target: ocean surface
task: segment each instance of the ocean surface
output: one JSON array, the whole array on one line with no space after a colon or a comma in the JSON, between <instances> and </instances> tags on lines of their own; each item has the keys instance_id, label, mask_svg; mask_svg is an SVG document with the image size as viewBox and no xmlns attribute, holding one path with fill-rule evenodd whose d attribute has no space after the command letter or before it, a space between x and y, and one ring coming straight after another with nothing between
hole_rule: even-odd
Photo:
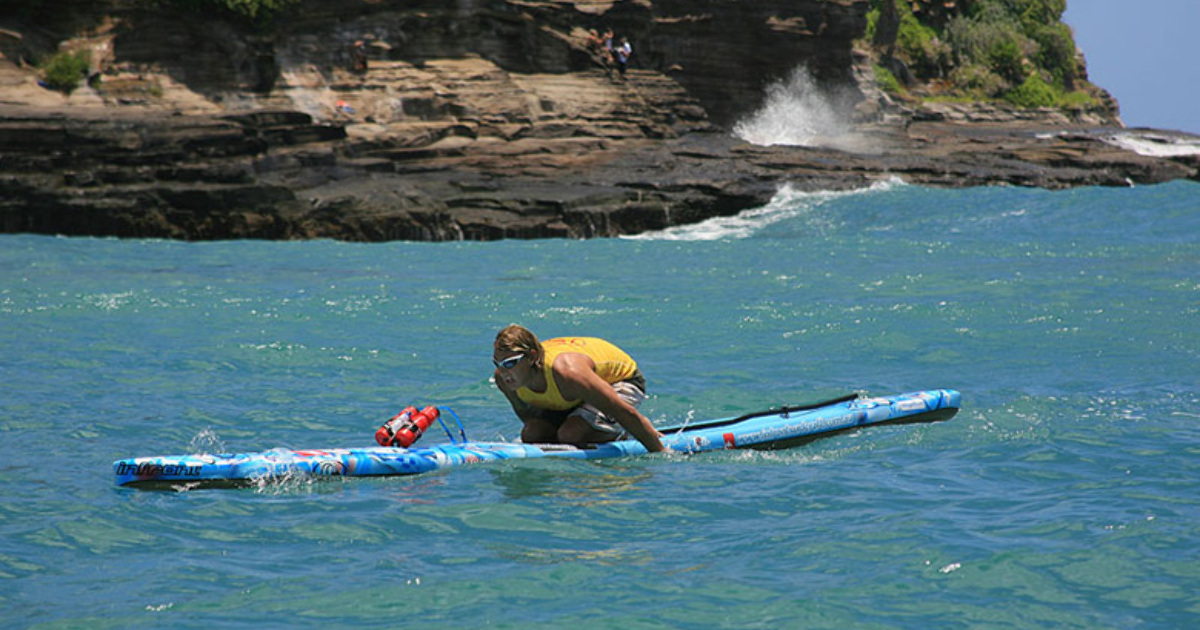
<instances>
[{"instance_id":1,"label":"ocean surface","mask_svg":"<svg viewBox=\"0 0 1200 630\"><path fill-rule=\"evenodd\" d=\"M784 189L770 205L733 218L629 239L514 241L488 243L182 242L0 235L0 442L0 627L7 628L683 628L1192 628L1200 616L1200 183L1157 186L1053 192L1010 188L934 190L892 183L849 194L803 194ZM377 426L408 403L450 406L477 440L517 440L520 426L491 382L491 341L499 328L517 321L548 337L581 333L609 338L632 352L648 376L651 397L641 408L656 425L712 418L857 392L882 395L931 388L959 389L964 409L948 423L867 428L786 451L653 456L596 462L516 461L460 468L419 477L286 482L238 490L146 491L114 487L112 461L142 455L370 445ZM420 444L447 441L433 429Z\"/></svg>"}]
</instances>

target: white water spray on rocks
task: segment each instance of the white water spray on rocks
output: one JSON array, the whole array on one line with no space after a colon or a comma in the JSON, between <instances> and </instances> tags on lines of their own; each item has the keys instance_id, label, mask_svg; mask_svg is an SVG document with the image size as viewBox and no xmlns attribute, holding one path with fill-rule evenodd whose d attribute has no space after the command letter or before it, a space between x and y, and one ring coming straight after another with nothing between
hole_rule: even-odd
<instances>
[{"instance_id":1,"label":"white water spray on rocks","mask_svg":"<svg viewBox=\"0 0 1200 630\"><path fill-rule=\"evenodd\" d=\"M788 77L769 86L764 105L752 115L738 122L733 128L734 134L750 143L763 146L778 145L812 146L826 143L849 132L852 107L845 103L846 99L820 89L807 69L802 66L792 71Z\"/></svg>"}]
</instances>

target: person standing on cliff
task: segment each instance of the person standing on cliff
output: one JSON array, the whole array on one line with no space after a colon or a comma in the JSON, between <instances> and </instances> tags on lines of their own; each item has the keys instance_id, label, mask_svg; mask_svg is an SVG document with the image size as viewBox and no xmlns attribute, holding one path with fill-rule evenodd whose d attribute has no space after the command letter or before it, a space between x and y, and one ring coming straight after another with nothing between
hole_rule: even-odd
<instances>
[{"instance_id":1,"label":"person standing on cliff","mask_svg":"<svg viewBox=\"0 0 1200 630\"><path fill-rule=\"evenodd\" d=\"M611 28L605 30L603 37L603 59L607 70L611 75L611 69L614 63L614 34Z\"/></svg>"},{"instance_id":2,"label":"person standing on cliff","mask_svg":"<svg viewBox=\"0 0 1200 630\"><path fill-rule=\"evenodd\" d=\"M632 47L627 38L622 37L619 45L615 51L615 57L616 63L620 77L624 79L628 63L632 55Z\"/></svg>"},{"instance_id":3,"label":"person standing on cliff","mask_svg":"<svg viewBox=\"0 0 1200 630\"><path fill-rule=\"evenodd\" d=\"M590 57L602 67L607 68L609 64L606 60L606 53L604 40L595 29L589 29L587 36L587 50Z\"/></svg>"},{"instance_id":4,"label":"person standing on cliff","mask_svg":"<svg viewBox=\"0 0 1200 630\"><path fill-rule=\"evenodd\" d=\"M526 443L560 443L581 446L618 440L630 435L639 440L650 453L666 450L651 422L635 408L645 399L645 379L635 361L620 348L602 339L587 337L569 337L549 339L541 343L534 333L524 327L514 324L501 329L495 338L493 350L494 378L497 386L506 397L523 425L521 440Z\"/></svg>"}]
</instances>

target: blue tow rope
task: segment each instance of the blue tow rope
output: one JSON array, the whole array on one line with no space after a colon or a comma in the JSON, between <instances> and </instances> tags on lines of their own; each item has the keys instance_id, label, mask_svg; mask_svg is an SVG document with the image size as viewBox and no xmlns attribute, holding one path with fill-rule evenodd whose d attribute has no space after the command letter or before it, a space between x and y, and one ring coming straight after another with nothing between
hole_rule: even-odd
<instances>
[{"instance_id":1,"label":"blue tow rope","mask_svg":"<svg viewBox=\"0 0 1200 630\"><path fill-rule=\"evenodd\" d=\"M451 443L452 444L458 444L465 443L467 439L465 432L465 428L461 420L457 414L451 407L438 407L439 411L449 412L455 419L458 425L461 438L461 442L456 441L449 428L442 418L440 413L438 419L439 423L442 427Z\"/></svg>"}]
</instances>

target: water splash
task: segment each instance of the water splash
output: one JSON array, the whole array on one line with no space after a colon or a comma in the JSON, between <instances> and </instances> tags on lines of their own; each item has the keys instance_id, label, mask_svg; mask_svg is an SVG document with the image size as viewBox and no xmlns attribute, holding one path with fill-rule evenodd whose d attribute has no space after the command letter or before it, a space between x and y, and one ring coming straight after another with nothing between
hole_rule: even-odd
<instances>
[{"instance_id":1,"label":"water splash","mask_svg":"<svg viewBox=\"0 0 1200 630\"><path fill-rule=\"evenodd\" d=\"M762 108L733 127L734 134L746 141L760 146L781 145L810 146L820 143L822 139L845 135L851 128L848 112L853 111L848 106L847 99L824 90L818 86L806 67L800 65L785 79L768 86L766 100Z\"/></svg>"},{"instance_id":2,"label":"water splash","mask_svg":"<svg viewBox=\"0 0 1200 630\"><path fill-rule=\"evenodd\" d=\"M227 448L216 432L209 428L205 428L190 440L188 447L188 453L210 454L227 452Z\"/></svg>"}]
</instances>

